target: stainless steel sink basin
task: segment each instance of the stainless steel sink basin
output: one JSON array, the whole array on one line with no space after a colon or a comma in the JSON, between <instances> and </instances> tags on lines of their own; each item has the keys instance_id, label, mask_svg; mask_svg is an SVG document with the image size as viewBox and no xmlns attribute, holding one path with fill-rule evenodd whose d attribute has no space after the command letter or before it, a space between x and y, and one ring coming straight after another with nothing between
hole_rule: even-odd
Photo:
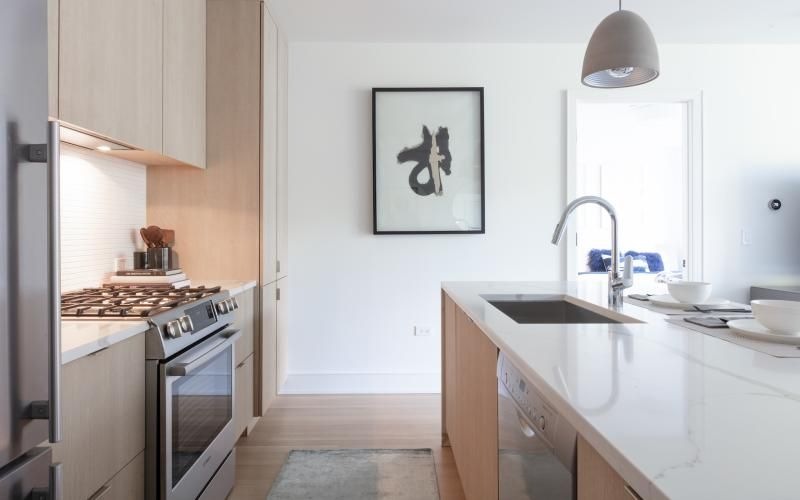
<instances>
[{"instance_id":1,"label":"stainless steel sink basin","mask_svg":"<svg viewBox=\"0 0 800 500\"><path fill-rule=\"evenodd\" d=\"M605 324L636 323L640 321L617 314L619 319L612 318L576 304L561 297L545 296L540 297L532 296L523 296L519 298L498 296L491 296L483 298L514 321L521 324Z\"/></svg>"}]
</instances>

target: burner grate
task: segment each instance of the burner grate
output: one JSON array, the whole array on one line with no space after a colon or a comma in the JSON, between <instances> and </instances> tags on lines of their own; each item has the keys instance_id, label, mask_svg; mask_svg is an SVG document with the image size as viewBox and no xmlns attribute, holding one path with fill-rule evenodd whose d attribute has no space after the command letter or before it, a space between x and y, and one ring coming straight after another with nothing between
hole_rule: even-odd
<instances>
[{"instance_id":1,"label":"burner grate","mask_svg":"<svg viewBox=\"0 0 800 500\"><path fill-rule=\"evenodd\" d=\"M106 285L101 288L89 288L62 294L61 305L61 311L62 317L104 318L144 318L151 317L179 306L193 302L215 294L221 292L221 287L188 287L184 288L162 287L147 285Z\"/></svg>"}]
</instances>

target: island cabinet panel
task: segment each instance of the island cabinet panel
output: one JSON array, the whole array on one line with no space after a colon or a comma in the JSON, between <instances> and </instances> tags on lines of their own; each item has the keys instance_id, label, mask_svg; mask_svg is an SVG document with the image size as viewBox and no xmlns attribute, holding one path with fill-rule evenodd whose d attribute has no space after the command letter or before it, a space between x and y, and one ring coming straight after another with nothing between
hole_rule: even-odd
<instances>
[{"instance_id":1,"label":"island cabinet panel","mask_svg":"<svg viewBox=\"0 0 800 500\"><path fill-rule=\"evenodd\" d=\"M579 436L578 441L578 500L634 500L642 498L603 458L586 440Z\"/></svg>"},{"instance_id":2,"label":"island cabinet panel","mask_svg":"<svg viewBox=\"0 0 800 500\"><path fill-rule=\"evenodd\" d=\"M444 400L442 406L442 413L443 435L444 444L448 444L448 439L458 439L458 431L456 427L455 411L449 411L455 409L457 387L456 356L455 315L456 307L454 302L443 292L442 323L442 347L443 365L442 374L443 378L442 385L442 392Z\"/></svg>"},{"instance_id":3,"label":"island cabinet panel","mask_svg":"<svg viewBox=\"0 0 800 500\"><path fill-rule=\"evenodd\" d=\"M154 152L162 152L163 50L163 0L60 0L58 44L58 115L61 120L116 140Z\"/></svg>"},{"instance_id":4,"label":"island cabinet panel","mask_svg":"<svg viewBox=\"0 0 800 500\"><path fill-rule=\"evenodd\" d=\"M445 378L444 401L445 426L465 495L468 500L494 500L498 498L498 433L496 368L498 349L467 315L445 298L444 303L445 364L444 368Z\"/></svg>"},{"instance_id":5,"label":"island cabinet panel","mask_svg":"<svg viewBox=\"0 0 800 500\"><path fill-rule=\"evenodd\" d=\"M138 473L138 466L125 470L145 449L145 335L141 334L110 347L66 364L62 370L63 441L53 445L53 462L61 462L63 466L64 499L96 498L112 489L130 489L130 484L142 481L141 487L143 491L143 474ZM128 498L121 495L107 495L108 498Z\"/></svg>"}]
</instances>

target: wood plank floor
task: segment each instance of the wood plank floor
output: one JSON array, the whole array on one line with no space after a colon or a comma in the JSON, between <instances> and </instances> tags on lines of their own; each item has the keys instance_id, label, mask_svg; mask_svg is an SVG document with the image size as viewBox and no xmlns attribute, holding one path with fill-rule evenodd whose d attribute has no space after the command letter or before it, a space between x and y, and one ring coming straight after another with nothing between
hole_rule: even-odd
<instances>
[{"instance_id":1,"label":"wood plank floor","mask_svg":"<svg viewBox=\"0 0 800 500\"><path fill-rule=\"evenodd\" d=\"M290 450L295 449L383 448L429 448L433 450L441 500L460 500L464 498L451 450L441 447L440 395L363 395L337 396L280 396L248 436L241 438L237 445L236 485L229 500L264 500Z\"/></svg>"}]
</instances>

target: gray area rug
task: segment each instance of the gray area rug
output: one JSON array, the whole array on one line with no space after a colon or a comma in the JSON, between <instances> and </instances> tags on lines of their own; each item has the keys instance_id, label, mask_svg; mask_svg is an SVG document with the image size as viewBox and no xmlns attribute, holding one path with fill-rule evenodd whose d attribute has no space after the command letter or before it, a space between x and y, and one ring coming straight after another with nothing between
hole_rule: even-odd
<instances>
[{"instance_id":1,"label":"gray area rug","mask_svg":"<svg viewBox=\"0 0 800 500\"><path fill-rule=\"evenodd\" d=\"M355 449L351 450L295 450L291 451L271 489L266 500L362 500L393 499L438 500L439 496L433 456L430 449L403 450L379 449Z\"/></svg>"}]
</instances>

